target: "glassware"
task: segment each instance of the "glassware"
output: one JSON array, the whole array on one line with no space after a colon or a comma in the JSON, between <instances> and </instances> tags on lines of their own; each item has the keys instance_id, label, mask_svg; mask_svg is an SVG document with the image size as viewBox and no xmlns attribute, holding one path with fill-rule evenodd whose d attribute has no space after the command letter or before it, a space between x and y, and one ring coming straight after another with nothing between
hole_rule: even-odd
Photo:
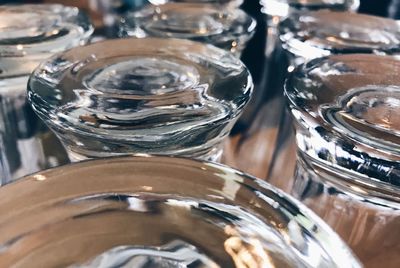
<instances>
[{"instance_id":1,"label":"glassware","mask_svg":"<svg viewBox=\"0 0 400 268\"><path fill-rule=\"evenodd\" d=\"M264 182L223 166L211 163L167 157L122 157L83 162L38 173L0 189L0 194L5 202L0 202L1 247L0 266L58 267L66 265L76 267L270 267L361 267L348 248L328 226L303 205Z\"/></svg>"},{"instance_id":2,"label":"glassware","mask_svg":"<svg viewBox=\"0 0 400 268\"><path fill-rule=\"evenodd\" d=\"M8 75L20 75L29 73L40 62L45 58L57 52L71 48L84 43L90 36L93 31L93 29L87 17L76 8L59 5L6 5L0 7L1 21L0 44L1 54L5 61L5 65L2 76L6 70ZM17 65L20 68L14 68L10 68Z\"/></svg>"},{"instance_id":3,"label":"glassware","mask_svg":"<svg viewBox=\"0 0 400 268\"><path fill-rule=\"evenodd\" d=\"M129 36L140 38L145 37L179 38L202 42L214 45L232 52L239 56L247 43L254 34L256 26L256 21L240 9L221 8L219 5L172 3L159 6L148 6L138 11L129 13L122 19L120 29L120 36L124 37Z\"/></svg>"},{"instance_id":4,"label":"glassware","mask_svg":"<svg viewBox=\"0 0 400 268\"><path fill-rule=\"evenodd\" d=\"M299 10L308 11L325 9L343 11L349 10L352 11L356 11L360 4L360 0L260 0L260 4L262 5L262 12L267 15L271 17L282 18L286 17L294 12Z\"/></svg>"},{"instance_id":5,"label":"glassware","mask_svg":"<svg viewBox=\"0 0 400 268\"><path fill-rule=\"evenodd\" d=\"M359 53L392 54L399 53L400 33L400 26L398 22L394 20L375 16L345 12L337 12L322 10L322 11L299 13L295 13L280 23L280 38L284 47L295 60L297 64L314 58L326 56L332 54Z\"/></svg>"},{"instance_id":6,"label":"glassware","mask_svg":"<svg viewBox=\"0 0 400 268\"><path fill-rule=\"evenodd\" d=\"M5 5L0 7L0 133L1 139L0 156L0 184L7 183L18 177L55 165L62 163L62 159L57 159L55 154L46 155L43 145L49 140L41 132L41 127L26 101L26 86L30 73L40 62L56 52L62 51L86 42L93 30L88 18L76 8L59 5ZM57 142L52 146L57 147Z\"/></svg>"},{"instance_id":7,"label":"glassware","mask_svg":"<svg viewBox=\"0 0 400 268\"><path fill-rule=\"evenodd\" d=\"M44 63L33 72L28 85L29 99L35 111L59 137L74 160L135 153L179 155L217 160L221 153L221 142L228 134L250 97L253 85L251 77L245 66L230 53L217 48L186 40L149 38L139 39L130 38L100 42L59 54Z\"/></svg>"},{"instance_id":8,"label":"glassware","mask_svg":"<svg viewBox=\"0 0 400 268\"><path fill-rule=\"evenodd\" d=\"M296 66L312 59L333 54L366 53L367 54L397 54L398 48L400 41L400 26L396 21L389 19L349 12L340 12L325 10L317 10L319 11L295 12L281 22L279 26L281 42L289 57L289 63L288 70L292 71ZM287 125L291 125L289 115L282 112L281 126L278 131L278 147L274 149L275 155L272 161L273 173L278 174L267 178L269 182L286 190L292 187L292 177L285 176L281 176L281 166L277 165L276 162L287 163L287 153L293 153L294 135L290 135ZM286 143L283 143L281 137L289 137Z\"/></svg>"},{"instance_id":9,"label":"glassware","mask_svg":"<svg viewBox=\"0 0 400 268\"><path fill-rule=\"evenodd\" d=\"M398 267L400 263L398 256L400 233L400 169L399 136L400 122L398 118L400 103L400 62L396 57L364 54L332 55L313 60L295 69L286 83L286 94L295 123L296 137L300 159L294 184L291 193L314 210L335 229L352 248L367 267Z\"/></svg>"}]
</instances>

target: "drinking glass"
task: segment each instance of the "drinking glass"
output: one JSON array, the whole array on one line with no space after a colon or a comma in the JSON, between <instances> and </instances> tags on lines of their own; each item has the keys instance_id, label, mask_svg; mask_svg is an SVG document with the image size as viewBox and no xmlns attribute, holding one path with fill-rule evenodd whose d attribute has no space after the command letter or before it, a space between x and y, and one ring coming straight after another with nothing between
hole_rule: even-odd
<instances>
[{"instance_id":1,"label":"drinking glass","mask_svg":"<svg viewBox=\"0 0 400 268\"><path fill-rule=\"evenodd\" d=\"M287 53L288 59L288 70L292 71L296 66L315 58L336 54L346 54L353 53L394 55L398 53L398 45L400 41L400 27L397 21L379 17L349 12L344 12L324 10L318 10L318 11L294 12L280 23L279 28L282 46ZM288 190L292 187L292 176L281 176L281 168L286 166L287 160L287 153L293 154L295 141L294 134L288 133L291 120L290 116L286 112L282 112L282 123L277 135L280 142L275 150L275 156L273 168L273 176L267 179L273 184L278 185L283 189ZM289 137L288 142L282 143L283 137ZM284 165L276 165L277 161ZM295 168L293 164L293 173Z\"/></svg>"},{"instance_id":2,"label":"drinking glass","mask_svg":"<svg viewBox=\"0 0 400 268\"><path fill-rule=\"evenodd\" d=\"M43 127L34 115L26 101L26 86L30 73L43 60L53 54L82 44L87 41L93 30L88 18L76 8L59 5L5 5L0 7L0 137L0 157L0 173L1 177L0 184L7 183L17 178L60 163L64 160L57 158L58 154L51 153L42 147L44 143L54 141L41 132ZM53 147L58 147L56 142Z\"/></svg>"},{"instance_id":3,"label":"drinking glass","mask_svg":"<svg viewBox=\"0 0 400 268\"><path fill-rule=\"evenodd\" d=\"M396 57L381 55L359 54L347 54L315 59L295 69L287 81L285 90L295 125L299 158L295 179L291 193L316 212L333 227L350 246L367 267L398 267L400 263L398 256L400 233L400 169L399 136L400 122L397 115L400 105L400 79L398 75L400 68L400 62Z\"/></svg>"},{"instance_id":4,"label":"drinking glass","mask_svg":"<svg viewBox=\"0 0 400 268\"><path fill-rule=\"evenodd\" d=\"M359 53L392 54L397 54L399 51L398 45L400 42L400 24L395 20L369 15L346 12L340 12L322 10L311 12L298 12L294 13L280 24L280 37L283 47L289 54L293 65L298 65L308 60L333 54Z\"/></svg>"},{"instance_id":5,"label":"drinking glass","mask_svg":"<svg viewBox=\"0 0 400 268\"><path fill-rule=\"evenodd\" d=\"M348 248L330 228L313 213L297 201L264 182L224 166L213 163L167 157L123 157L81 162L38 173L0 189L0 194L5 202L0 203L1 247L0 266L58 267L67 265L75 267L277 267L362 267Z\"/></svg>"},{"instance_id":6,"label":"drinking glass","mask_svg":"<svg viewBox=\"0 0 400 268\"><path fill-rule=\"evenodd\" d=\"M253 85L251 77L244 64L230 53L214 47L186 40L149 38L141 39L130 38L100 42L61 53L44 62L33 73L28 84L29 99L34 110L57 135L65 146L72 160L137 153L175 155L216 160L221 156L221 143L228 134L250 97Z\"/></svg>"},{"instance_id":7,"label":"drinking glass","mask_svg":"<svg viewBox=\"0 0 400 268\"><path fill-rule=\"evenodd\" d=\"M255 32L256 25L256 21L243 11L239 9L222 8L217 5L193 3L169 3L159 6L154 6L150 5L138 11L128 13L121 21L120 30L120 36L124 37L129 36L140 38L147 37L177 38L186 39L211 44L229 51L240 57L242 51Z\"/></svg>"}]
</instances>

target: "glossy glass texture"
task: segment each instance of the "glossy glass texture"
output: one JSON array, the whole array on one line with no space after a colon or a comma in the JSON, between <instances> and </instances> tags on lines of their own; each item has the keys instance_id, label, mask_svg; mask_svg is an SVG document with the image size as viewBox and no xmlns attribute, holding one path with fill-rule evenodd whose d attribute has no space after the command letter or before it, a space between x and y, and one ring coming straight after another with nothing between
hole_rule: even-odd
<instances>
[{"instance_id":1,"label":"glossy glass texture","mask_svg":"<svg viewBox=\"0 0 400 268\"><path fill-rule=\"evenodd\" d=\"M334 56L313 60L295 70L287 81L286 86L286 93L292 113L295 118L297 126L297 140L299 148L302 152L315 160L348 173L360 177L359 182L368 185L375 186L378 192L388 189L396 192L400 184L399 123L397 115L400 103L400 79L397 74L400 70L400 61L394 57L363 54L350 54Z\"/></svg>"},{"instance_id":2,"label":"glossy glass texture","mask_svg":"<svg viewBox=\"0 0 400 268\"><path fill-rule=\"evenodd\" d=\"M270 16L282 17L286 17L296 11L300 10L307 11L325 9L343 11L349 10L353 11L357 10L360 4L360 0L260 0L260 4L262 5L262 12Z\"/></svg>"},{"instance_id":3,"label":"glossy glass texture","mask_svg":"<svg viewBox=\"0 0 400 268\"><path fill-rule=\"evenodd\" d=\"M0 149L0 184L8 183L17 178L64 162L57 158L57 150L63 151L62 146L43 132L43 128L26 101L26 87L29 75L39 63L54 53L79 45L86 42L93 30L88 18L76 8L59 5L1 5L0 10ZM44 148L44 144L52 143L50 150Z\"/></svg>"},{"instance_id":4,"label":"glossy glass texture","mask_svg":"<svg viewBox=\"0 0 400 268\"><path fill-rule=\"evenodd\" d=\"M29 84L29 99L35 111L56 133L72 154L77 154L78 158L107 156L134 153L171 154L214 159L219 156L221 142L227 135L249 99L253 85L250 74L243 64L230 53L216 48L187 40L145 38L147 39L124 39L101 42L60 54L45 62L32 74Z\"/></svg>"},{"instance_id":5,"label":"glossy glass texture","mask_svg":"<svg viewBox=\"0 0 400 268\"><path fill-rule=\"evenodd\" d=\"M398 113L400 106L400 80L398 74L400 70L400 62L396 57L361 54L347 54L327 57L313 60L295 69L286 83L286 94L295 123L297 144L300 155L297 174L291 193L308 205L329 223L355 251L367 267L375 267L380 264L386 267L398 267L400 263L398 256L400 233L400 175L399 126Z\"/></svg>"},{"instance_id":6,"label":"glossy glass texture","mask_svg":"<svg viewBox=\"0 0 400 268\"><path fill-rule=\"evenodd\" d=\"M252 178L226 167L192 160L156 157L128 157L84 162L39 173L4 187L0 191L3 201L0 205L2 231L0 235L0 265L6 267L57 267L61 266L88 267L270 267L361 267L345 244L316 216L296 201L262 181Z\"/></svg>"},{"instance_id":7,"label":"glossy glass texture","mask_svg":"<svg viewBox=\"0 0 400 268\"><path fill-rule=\"evenodd\" d=\"M120 28L120 36L132 36L140 38L145 37L152 37L175 38L188 39L214 45L240 55L246 44L255 32L256 24L255 20L240 9L233 9L221 8L220 6L203 4L169 3L161 6L148 6L138 11L127 14L122 20Z\"/></svg>"},{"instance_id":8,"label":"glossy glass texture","mask_svg":"<svg viewBox=\"0 0 400 268\"><path fill-rule=\"evenodd\" d=\"M337 12L325 10L311 12L298 12L291 15L280 24L281 40L285 49L296 57L300 57L307 60L332 54L355 53L366 53L395 54L399 53L400 37L400 23L394 20L385 18L348 12Z\"/></svg>"},{"instance_id":9,"label":"glossy glass texture","mask_svg":"<svg viewBox=\"0 0 400 268\"><path fill-rule=\"evenodd\" d=\"M400 206L398 193L391 193L396 201L385 200L371 194L371 189L360 185L357 177L350 177L345 173L325 167L300 155L300 160L297 165L296 173L290 193L295 197L314 211L338 233L341 237L351 248L366 268L382 267L389 268L397 268L400 264L399 254L400 250Z\"/></svg>"},{"instance_id":10,"label":"glossy glass texture","mask_svg":"<svg viewBox=\"0 0 400 268\"><path fill-rule=\"evenodd\" d=\"M42 60L57 52L63 51L81 44L87 40L94 30L87 17L76 8L59 5L20 5L10 6L0 6L0 54L2 63L1 67L0 78L29 74Z\"/></svg>"},{"instance_id":11,"label":"glossy glass texture","mask_svg":"<svg viewBox=\"0 0 400 268\"><path fill-rule=\"evenodd\" d=\"M18 178L44 169L62 164L68 161L65 155L65 150L56 137L50 133L35 115L26 99L26 85L28 80L28 76L19 76L21 77L0 79L0 186L11 182Z\"/></svg>"}]
</instances>

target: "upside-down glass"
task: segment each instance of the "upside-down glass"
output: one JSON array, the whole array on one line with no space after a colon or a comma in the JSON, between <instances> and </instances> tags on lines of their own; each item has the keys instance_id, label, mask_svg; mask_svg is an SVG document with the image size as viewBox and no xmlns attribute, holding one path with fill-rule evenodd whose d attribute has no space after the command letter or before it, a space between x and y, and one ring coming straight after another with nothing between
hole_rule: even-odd
<instances>
[{"instance_id":1,"label":"upside-down glass","mask_svg":"<svg viewBox=\"0 0 400 268\"><path fill-rule=\"evenodd\" d=\"M0 224L2 228L0 235L0 267L57 267L61 266L84 267L216 267L361 267L349 249L328 226L303 205L264 182L223 166L211 163L168 157L124 157L83 162L38 173L0 189L0 194L5 202L0 202Z\"/></svg>"},{"instance_id":2,"label":"upside-down glass","mask_svg":"<svg viewBox=\"0 0 400 268\"><path fill-rule=\"evenodd\" d=\"M87 17L76 8L59 5L25 5L11 6L6 5L0 7L0 137L0 177L0 185L14 179L50 166L60 164L57 153L48 154L44 152L43 143L49 142L45 134L40 134L41 126L26 101L26 85L30 73L40 62L56 52L62 51L81 44L87 40L93 31L92 27Z\"/></svg>"},{"instance_id":3,"label":"upside-down glass","mask_svg":"<svg viewBox=\"0 0 400 268\"><path fill-rule=\"evenodd\" d=\"M286 94L295 123L296 137L299 153L297 172L291 193L316 212L341 235L367 267L399 267L400 237L400 155L399 151L400 141L400 123L398 116L400 109L400 80L399 76L400 62L396 57L361 54L348 54L316 59L298 67L291 75L286 84Z\"/></svg>"},{"instance_id":4,"label":"upside-down glass","mask_svg":"<svg viewBox=\"0 0 400 268\"><path fill-rule=\"evenodd\" d=\"M268 17L267 40L265 51L266 64L263 85L254 88L254 97L264 94L263 107L251 110L247 109L239 120L245 122L245 118L254 118L256 114L263 121L257 126L268 126L263 128L254 126L252 131L263 138L268 140L269 144L262 149L266 152L265 171L266 179L273 184L284 188L285 184L291 180L295 165L295 158L294 137L290 122L290 116L286 113L285 100L283 94L284 81L287 74L287 66L291 70L295 65L305 61L302 56L317 57L323 54L320 50L308 48L312 45L297 45L310 39L316 39L326 33L331 34L333 40L343 31L348 31L351 36L364 27L368 28L369 17L347 12L340 13L327 10L321 11L307 12L303 9L302 13L293 10L288 18L281 23L280 29L276 28L282 17ZM282 53L282 46L288 52L292 51L291 44L296 48L297 54L289 53ZM308 31L306 25L315 22L315 26ZM268 112L260 113L253 113L259 110L263 108ZM261 147L255 143L255 150L259 151ZM355 38L354 43L360 42L360 36ZM329 53L340 53L334 48ZM374 33L379 29L385 29L381 26L373 30ZM254 103L262 98L253 98ZM377 17L371 17L371 21L375 21ZM313 19L319 15L321 19ZM354 25L354 30L349 26ZM300 1L304 4L308 1ZM338 29L334 33L332 29ZM248 105L250 109L254 105ZM334 19L336 13L338 18Z\"/></svg>"},{"instance_id":5,"label":"upside-down glass","mask_svg":"<svg viewBox=\"0 0 400 268\"><path fill-rule=\"evenodd\" d=\"M400 35L400 24L394 20L375 16L345 12L338 12L322 10L313 12L298 12L294 13L280 24L280 38L285 49L290 55L293 64L296 65L308 60L333 54L360 53L365 53L386 54L390 55L399 53Z\"/></svg>"},{"instance_id":6,"label":"upside-down glass","mask_svg":"<svg viewBox=\"0 0 400 268\"><path fill-rule=\"evenodd\" d=\"M28 85L29 99L35 111L58 136L66 147L73 160L136 153L178 155L216 160L221 155L221 142L228 134L250 97L253 85L251 77L244 64L230 53L217 48L188 40L147 38L143 39L128 38L101 42L71 50L57 55L45 62L33 72Z\"/></svg>"},{"instance_id":7,"label":"upside-down glass","mask_svg":"<svg viewBox=\"0 0 400 268\"><path fill-rule=\"evenodd\" d=\"M346 54L350 53L381 54L395 55L399 52L400 36L400 24L394 20L373 16L348 12L343 12L324 10L317 11L295 12L280 23L279 28L282 45L288 55L289 65L289 70L293 70L294 67L311 59L325 56L333 54ZM286 177L282 178L279 174L282 166L276 164L272 167L277 175L267 179L272 183L279 186L286 190L291 188L292 177ZM286 166L286 153L293 151L294 136L291 142L287 142L285 146L278 145L279 147L275 149L277 161ZM278 132L278 137L283 137L287 136L288 129L287 125L291 120L289 115L284 115L282 121L285 125Z\"/></svg>"},{"instance_id":8,"label":"upside-down glass","mask_svg":"<svg viewBox=\"0 0 400 268\"><path fill-rule=\"evenodd\" d=\"M141 10L129 13L122 18L120 26L120 36L124 37L128 36L140 38L147 37L178 38L191 40L211 44L229 51L239 56L244 48L255 32L256 25L256 21L240 9L236 9L222 8L218 5L185 3L169 3L161 6L147 6Z\"/></svg>"}]
</instances>

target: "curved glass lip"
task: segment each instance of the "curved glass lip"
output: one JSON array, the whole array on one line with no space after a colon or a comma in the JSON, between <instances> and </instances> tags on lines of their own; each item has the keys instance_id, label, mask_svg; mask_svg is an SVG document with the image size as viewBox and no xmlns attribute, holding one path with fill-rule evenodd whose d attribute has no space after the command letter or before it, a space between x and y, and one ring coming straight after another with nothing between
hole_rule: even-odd
<instances>
[{"instance_id":1,"label":"curved glass lip","mask_svg":"<svg viewBox=\"0 0 400 268\"><path fill-rule=\"evenodd\" d=\"M261 11L263 13L270 16L276 16L281 18L285 18L291 13L295 11L302 10L318 10L322 9L335 10L340 10L345 11L343 10L353 11L353 12L357 11L360 5L360 0L343 0L343 4L331 4L327 3L323 0L318 3L303 3L299 0L294 1L292 0L259 0L260 5L262 6Z\"/></svg>"},{"instance_id":2,"label":"curved glass lip","mask_svg":"<svg viewBox=\"0 0 400 268\"><path fill-rule=\"evenodd\" d=\"M211 38L207 43L218 46L218 42L226 42L229 40L235 41L238 37L240 42L247 42L252 37L255 32L257 24L256 20L244 11L240 9L222 9L218 6L206 3L201 5L190 2L179 3L171 2L160 6L146 6L139 10L126 13L120 21L119 30L121 36L132 36L129 32L134 32L136 37L145 37L178 38L196 41L201 38ZM148 16L152 16L153 11L167 11L174 7L181 8L186 8L196 10L201 14L204 10L216 15L218 16L231 16L233 20L231 24L223 26L222 32L219 31L215 33L204 34L186 33L173 33L166 31L156 30L146 27L145 23L137 23L140 19ZM237 27L236 22L241 27Z\"/></svg>"},{"instance_id":3,"label":"curved glass lip","mask_svg":"<svg viewBox=\"0 0 400 268\"><path fill-rule=\"evenodd\" d=\"M241 186L246 186L254 192L254 197L261 197L272 208L289 222L294 221L299 227L307 232L330 258L337 267L363 267L348 247L330 227L313 212L294 198L264 181L224 165L213 162L179 157L139 154L134 154L129 156L119 157L111 157L94 160L87 160L45 170L25 177L12 184L6 185L0 189L0 195L7 194L7 206L0 209L4 214L0 221L7 221L7 211L12 216L16 213L23 213L33 208L37 209L41 205L45 207L48 202L54 199L61 200L63 196L57 195L50 199L31 193L32 187L28 187L31 183L44 185L39 187L45 188L47 183L51 181L53 187L54 183L73 180L78 186L81 181L81 175L88 171L93 170L97 166L110 172L117 171L122 164L126 168L132 168L145 164L151 164L152 168L141 174L151 173L163 165L172 171L180 170L189 173L188 178L194 178L190 174L202 173L213 181L220 181L226 183L235 183ZM292 248L296 251L295 235L286 232L284 239L288 248ZM98 187L91 184L86 184L89 188L97 189L95 194L106 194L114 191L109 188L98 191ZM234 201L235 197L231 193L218 189L223 199ZM20 211L10 209L13 203L18 204L22 200L27 201ZM73 193L66 193L64 197L78 195L81 190L83 195L85 191L76 186ZM101 172L96 175L96 180L107 179L108 175L113 173ZM200 189L202 182L197 180L193 182L194 189ZM35 202L28 202L30 198L35 197ZM181 194L180 196L190 198L190 194L186 196ZM22 195L14 195L13 192L18 192ZM166 177L174 177L167 173ZM67 178L71 174L77 176ZM32 191L38 190L37 185ZM197 191L195 195L202 195Z\"/></svg>"},{"instance_id":4,"label":"curved glass lip","mask_svg":"<svg viewBox=\"0 0 400 268\"><path fill-rule=\"evenodd\" d=\"M399 163L397 160L400 156L391 154L390 151L384 151L380 148L376 148L372 145L363 139L355 139L346 135L329 123L322 120L320 114L314 113L310 113L310 107L308 103L296 101L295 94L300 90L291 84L292 80L297 73L301 73L302 68L313 66L320 62L328 61L331 57L345 57L349 56L370 57L378 59L390 59L398 61L400 60L399 56L393 56L369 54L344 54L340 55L334 55L313 59L296 67L289 75L285 82L284 89L284 94L288 104L292 117L297 125L307 130L311 137L317 133L323 133L326 139L334 140L337 147L347 148L346 153L351 156L356 156L361 153L364 153L363 158L364 162L373 163L380 157L386 157L385 162L386 166L391 165L393 168L393 163ZM322 159L318 156L309 156L306 152L302 152L303 158L313 166L329 171L336 171L337 177L344 181L353 185L353 188L361 187L356 193L361 196L366 195L370 195L377 198L377 203L386 203L386 200L398 203L400 199L399 190L400 186L386 180L370 176L355 169L340 165L333 160ZM372 170L379 173L379 167L372 167ZM313 143L319 146L323 146L316 141ZM297 143L299 152L302 151ZM316 131L316 126L321 127ZM312 133L308 129L314 129Z\"/></svg>"},{"instance_id":5,"label":"curved glass lip","mask_svg":"<svg viewBox=\"0 0 400 268\"><path fill-rule=\"evenodd\" d=\"M346 11L319 10L317 11L297 11L292 14L292 16L285 18L279 25L279 36L283 46L286 50L294 55L294 56L303 58L308 60L333 54L347 54L362 53L379 54L394 55L400 53L400 48L391 46L379 48L375 47L361 46L356 43L352 46L349 44L338 44L336 47L333 45L318 43L317 42L313 43L307 42L309 39L303 36L301 29L293 29L290 24L287 27L288 22L301 20L302 16L311 16L320 12L329 12L347 15L366 19L370 18L377 19L384 21L389 21L398 22L395 20L366 14L362 14ZM399 25L399 31L400 29L400 23Z\"/></svg>"},{"instance_id":6,"label":"curved glass lip","mask_svg":"<svg viewBox=\"0 0 400 268\"><path fill-rule=\"evenodd\" d=\"M42 61L55 53L86 43L94 31L94 28L88 16L77 8L76 7L66 6L59 4L11 4L2 6L0 8L5 9L14 9L31 10L35 13L51 13L58 14L65 20L59 25L63 25L69 29L73 29L74 33L73 37L67 35L53 40L40 42L29 44L22 44L18 43L12 44L0 44L0 62L13 65L13 73L8 76L11 77L18 75L26 75L32 72L33 68L37 66ZM71 17L63 17L65 12L71 12ZM14 69L19 72L17 74L14 73ZM4 78L4 74L0 77L0 78Z\"/></svg>"}]
</instances>

